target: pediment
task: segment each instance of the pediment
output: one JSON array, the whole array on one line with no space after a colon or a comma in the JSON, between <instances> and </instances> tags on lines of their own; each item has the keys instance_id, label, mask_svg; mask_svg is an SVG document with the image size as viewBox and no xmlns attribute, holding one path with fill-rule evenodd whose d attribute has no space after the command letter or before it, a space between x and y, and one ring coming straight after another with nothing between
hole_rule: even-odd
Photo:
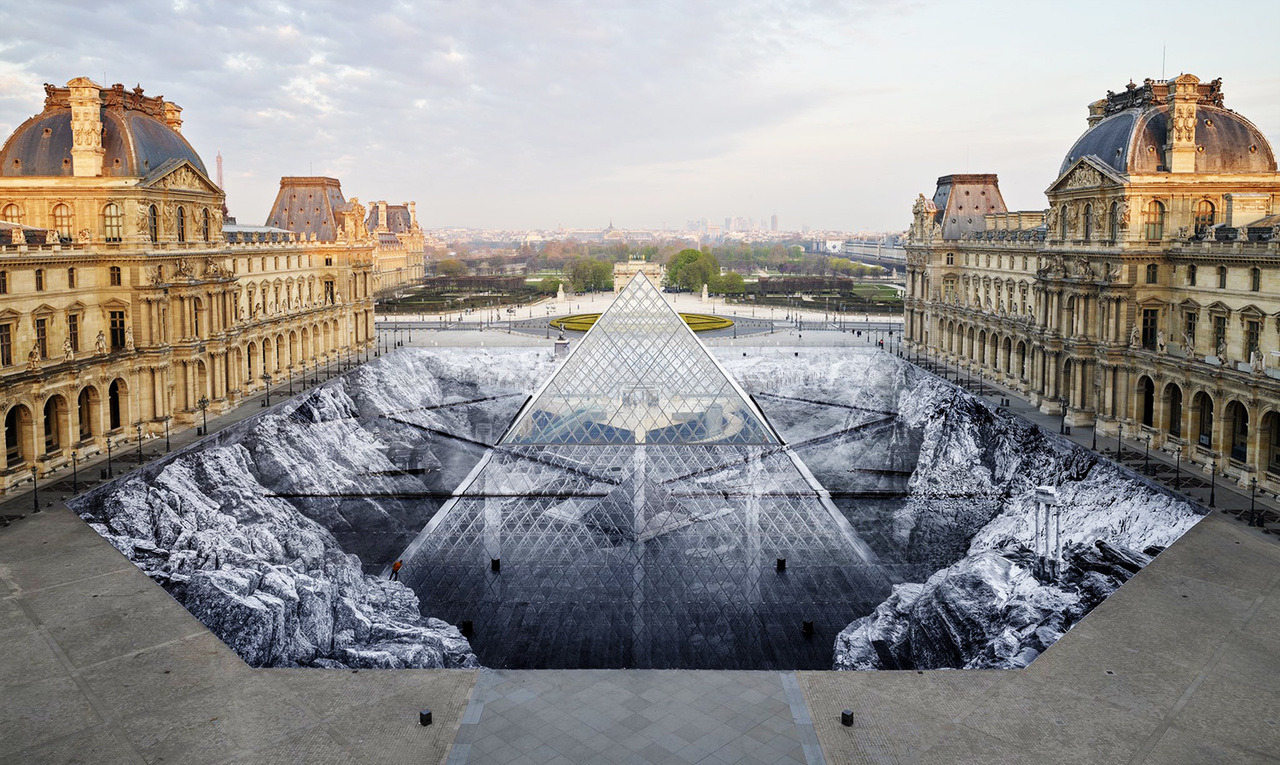
<instances>
[{"instance_id":1,"label":"pediment","mask_svg":"<svg viewBox=\"0 0 1280 765\"><path fill-rule=\"evenodd\" d=\"M99 307L103 309L127 309L131 305L127 302L116 298L112 298L101 303Z\"/></svg>"},{"instance_id":2,"label":"pediment","mask_svg":"<svg viewBox=\"0 0 1280 765\"><path fill-rule=\"evenodd\" d=\"M171 159L160 165L140 183L140 187L179 191L191 191L210 194L222 194L222 190L189 161L184 159Z\"/></svg>"},{"instance_id":3,"label":"pediment","mask_svg":"<svg viewBox=\"0 0 1280 765\"><path fill-rule=\"evenodd\" d=\"M42 316L57 313L57 309L47 303L40 305L31 311L32 314Z\"/></svg>"},{"instance_id":4,"label":"pediment","mask_svg":"<svg viewBox=\"0 0 1280 765\"><path fill-rule=\"evenodd\" d=\"M21 314L11 308L6 308L0 311L0 321L15 320L20 319Z\"/></svg>"},{"instance_id":5,"label":"pediment","mask_svg":"<svg viewBox=\"0 0 1280 765\"><path fill-rule=\"evenodd\" d=\"M1117 187L1122 186L1126 180L1111 168L1090 156L1087 155L1076 160L1045 192L1049 194L1086 189Z\"/></svg>"},{"instance_id":6,"label":"pediment","mask_svg":"<svg viewBox=\"0 0 1280 765\"><path fill-rule=\"evenodd\" d=\"M1227 305L1220 301L1216 301L1206 307L1208 311L1218 313L1230 314L1233 310Z\"/></svg>"},{"instance_id":7,"label":"pediment","mask_svg":"<svg viewBox=\"0 0 1280 765\"><path fill-rule=\"evenodd\" d=\"M1197 301L1191 298L1186 298L1178 304L1181 308L1189 310L1195 310L1201 308L1201 304Z\"/></svg>"},{"instance_id":8,"label":"pediment","mask_svg":"<svg viewBox=\"0 0 1280 765\"><path fill-rule=\"evenodd\" d=\"M1249 304L1238 310L1243 317L1260 319L1265 317L1267 314L1254 304Z\"/></svg>"}]
</instances>

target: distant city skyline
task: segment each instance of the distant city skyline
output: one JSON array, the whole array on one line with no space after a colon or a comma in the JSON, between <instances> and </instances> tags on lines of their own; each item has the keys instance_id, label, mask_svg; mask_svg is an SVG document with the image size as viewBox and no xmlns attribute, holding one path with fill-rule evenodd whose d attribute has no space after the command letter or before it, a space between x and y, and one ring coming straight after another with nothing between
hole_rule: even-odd
<instances>
[{"instance_id":1,"label":"distant city skyline","mask_svg":"<svg viewBox=\"0 0 1280 765\"><path fill-rule=\"evenodd\" d=\"M243 223L263 223L283 175L337 176L348 199L416 201L423 226L522 229L565 227L679 228L690 220L752 217L767 232L776 213L784 230L891 231L905 229L916 193L929 193L939 172L997 172L1009 208L1040 208L1065 152L1085 127L1086 105L1128 82L1188 72L1225 81L1226 105L1253 120L1270 140L1280 144L1280 52L1231 34L1204 34L1202 3L1073 3L1066 24L1062 5L984 1L960 4L871 0L847 4L736 2L578 5L526 2L473 5L430 2L385 11L346 3L210 5L179 1L165 6L53 2L29 5L9 18L0 63L0 128L8 133L41 109L43 81L59 84L81 75L162 95L184 107L184 132L213 174L215 155L223 154L229 210ZM1209 15L1265 30L1280 23L1280 5L1238 2L1215 5ZM991 19L1017 20L1014 28L992 26Z\"/></svg>"}]
</instances>

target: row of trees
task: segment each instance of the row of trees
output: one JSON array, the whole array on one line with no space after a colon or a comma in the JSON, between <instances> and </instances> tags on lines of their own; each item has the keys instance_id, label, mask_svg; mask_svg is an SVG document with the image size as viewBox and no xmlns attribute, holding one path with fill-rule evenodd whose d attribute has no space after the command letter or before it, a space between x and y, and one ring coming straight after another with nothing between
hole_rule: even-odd
<instances>
[{"instance_id":1,"label":"row of trees","mask_svg":"<svg viewBox=\"0 0 1280 765\"><path fill-rule=\"evenodd\" d=\"M671 257L666 264L666 282L669 287L692 292L699 292L705 284L710 292L729 295L742 295L745 291L745 285L742 275L732 270L721 275L721 266L715 255L708 251L689 248L682 250Z\"/></svg>"}]
</instances>

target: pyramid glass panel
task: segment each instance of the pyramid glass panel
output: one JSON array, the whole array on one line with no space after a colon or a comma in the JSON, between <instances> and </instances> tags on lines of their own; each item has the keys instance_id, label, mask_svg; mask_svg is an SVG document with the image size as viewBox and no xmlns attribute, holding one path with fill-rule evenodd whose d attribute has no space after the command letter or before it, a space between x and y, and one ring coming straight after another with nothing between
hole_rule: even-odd
<instances>
[{"instance_id":1,"label":"pyramid glass panel","mask_svg":"<svg viewBox=\"0 0 1280 765\"><path fill-rule=\"evenodd\" d=\"M711 355L651 283L638 275L519 414L511 426L405 553L405 580L420 595L424 611L454 623L473 623L472 647L486 666L516 668L827 668L834 634L887 597L891 585L881 566L801 461L781 440L755 404Z\"/></svg>"},{"instance_id":2,"label":"pyramid glass panel","mask_svg":"<svg viewBox=\"0 0 1280 765\"><path fill-rule=\"evenodd\" d=\"M571 353L563 365L521 412L504 440L511 444L775 444L779 442L756 406L710 354L655 286L642 274L632 280Z\"/></svg>"}]
</instances>

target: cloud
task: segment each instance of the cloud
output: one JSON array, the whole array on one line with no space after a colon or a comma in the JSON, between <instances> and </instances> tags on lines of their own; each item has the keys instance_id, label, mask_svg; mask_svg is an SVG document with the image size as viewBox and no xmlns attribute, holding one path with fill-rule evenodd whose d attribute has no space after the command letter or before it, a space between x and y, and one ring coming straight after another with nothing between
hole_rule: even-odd
<instances>
[{"instance_id":1,"label":"cloud","mask_svg":"<svg viewBox=\"0 0 1280 765\"><path fill-rule=\"evenodd\" d=\"M971 156L1033 194L1047 186L1061 152L1078 131L1085 103L1126 80L1141 51L1116 51L1105 41L1053 42L1052 10L989 2L960 4L735 0L428 2L417 3L281 2L244 5L203 0L88 3L63 1L33 3L9 21L0 51L0 126L14 127L40 108L40 82L62 82L79 75L144 87L184 106L184 132L206 159L221 149L228 169L229 207L245 222L264 220L280 176L313 172L340 176L345 193L365 199L417 199L422 220L435 225L602 225L610 216L631 226L778 211L786 221L844 228L903 226L914 194ZM1242 77L1259 77L1244 47L1223 43L1216 49ZM1141 24L1152 34L1165 33L1146 13L1113 7L1114 25ZM1274 110L1253 118L1269 131L1280 121ZM1193 35L1186 46L1213 47L1216 41ZM1276 54L1263 46L1251 55L1276 63Z\"/></svg>"}]
</instances>

